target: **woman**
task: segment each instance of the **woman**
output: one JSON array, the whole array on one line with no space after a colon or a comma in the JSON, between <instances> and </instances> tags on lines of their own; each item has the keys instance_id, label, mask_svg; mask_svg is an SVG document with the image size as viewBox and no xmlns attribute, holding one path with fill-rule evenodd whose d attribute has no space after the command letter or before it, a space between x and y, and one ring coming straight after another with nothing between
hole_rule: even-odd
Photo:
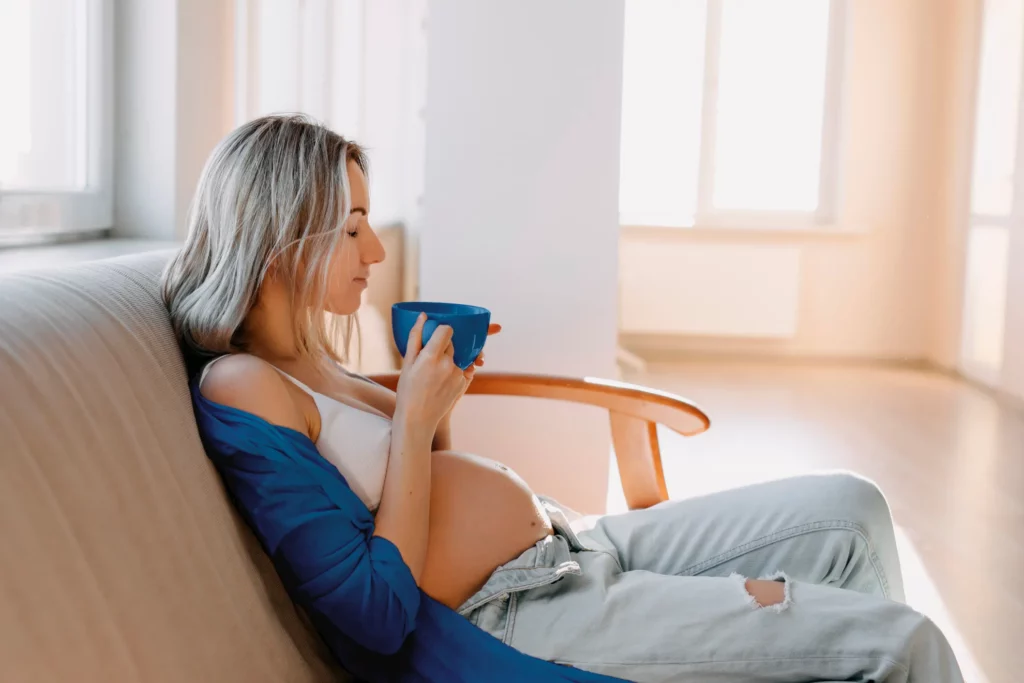
<instances>
[{"instance_id":1,"label":"woman","mask_svg":"<svg viewBox=\"0 0 1024 683\"><path fill-rule=\"evenodd\" d=\"M341 368L342 352L372 266L386 256L370 225L365 156L358 146L302 117L267 117L243 125L216 147L203 172L192 208L188 241L165 272L164 295L177 333L190 353L209 360L192 384L197 418L208 452L296 602L305 609L344 666L367 680L603 680L600 674L640 681L960 681L959 669L944 637L928 620L900 603L902 586L889 512L883 497L870 483L845 474L787 480L600 519L588 527L572 526L557 502L539 499L514 472L485 459L451 451L450 416L483 359L463 373L452 363L451 329L442 326L422 345L422 320L413 328L395 394Z\"/></svg>"}]
</instances>

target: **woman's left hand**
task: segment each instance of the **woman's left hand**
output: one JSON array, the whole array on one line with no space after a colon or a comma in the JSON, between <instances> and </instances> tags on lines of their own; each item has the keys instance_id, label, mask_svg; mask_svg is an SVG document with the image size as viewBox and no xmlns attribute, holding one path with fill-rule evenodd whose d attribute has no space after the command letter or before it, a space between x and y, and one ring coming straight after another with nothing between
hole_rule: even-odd
<instances>
[{"instance_id":1,"label":"woman's left hand","mask_svg":"<svg viewBox=\"0 0 1024 683\"><path fill-rule=\"evenodd\" d=\"M500 324L492 323L489 326L487 333L488 337L497 334L502 330L502 326ZM484 365L484 354L482 351L475 360L473 364L470 368L480 367Z\"/></svg>"},{"instance_id":2,"label":"woman's left hand","mask_svg":"<svg viewBox=\"0 0 1024 683\"><path fill-rule=\"evenodd\" d=\"M466 378L471 382L475 374L476 369L484 365L484 354L481 350L481 352L471 365L464 371ZM497 334L502 330L501 324L491 323L488 329L488 337Z\"/></svg>"}]
</instances>

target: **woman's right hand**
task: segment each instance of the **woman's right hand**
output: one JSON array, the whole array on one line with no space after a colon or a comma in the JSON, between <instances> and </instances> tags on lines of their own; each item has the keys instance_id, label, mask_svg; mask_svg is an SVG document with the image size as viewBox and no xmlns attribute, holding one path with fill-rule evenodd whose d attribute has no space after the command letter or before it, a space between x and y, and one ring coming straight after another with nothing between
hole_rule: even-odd
<instances>
[{"instance_id":1,"label":"woman's right hand","mask_svg":"<svg viewBox=\"0 0 1024 683\"><path fill-rule=\"evenodd\" d=\"M454 329L446 325L439 325L425 346L422 342L424 325L427 318L426 313L421 313L410 333L397 388L396 417L400 414L434 428L451 409L464 392L470 380L466 373L454 364L454 347L451 341Z\"/></svg>"}]
</instances>

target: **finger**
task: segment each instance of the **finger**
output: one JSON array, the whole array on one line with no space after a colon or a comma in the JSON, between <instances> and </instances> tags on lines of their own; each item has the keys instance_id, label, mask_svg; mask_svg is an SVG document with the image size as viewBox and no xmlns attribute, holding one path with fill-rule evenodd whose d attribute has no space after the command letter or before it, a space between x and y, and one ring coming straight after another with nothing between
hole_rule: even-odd
<instances>
[{"instance_id":1,"label":"finger","mask_svg":"<svg viewBox=\"0 0 1024 683\"><path fill-rule=\"evenodd\" d=\"M449 346L453 335L453 328L448 325L439 325L431 336L427 344L423 351L438 357L447 351L447 347Z\"/></svg>"},{"instance_id":2,"label":"finger","mask_svg":"<svg viewBox=\"0 0 1024 683\"><path fill-rule=\"evenodd\" d=\"M501 324L491 323L488 328L487 334L490 335L498 334L502 329Z\"/></svg>"},{"instance_id":3,"label":"finger","mask_svg":"<svg viewBox=\"0 0 1024 683\"><path fill-rule=\"evenodd\" d=\"M484 365L484 354L482 353L475 359L474 364L475 366L479 367Z\"/></svg>"},{"instance_id":4,"label":"finger","mask_svg":"<svg viewBox=\"0 0 1024 683\"><path fill-rule=\"evenodd\" d=\"M462 370L456 366L454 358L455 352L454 345L450 343L442 350L441 355L447 358L452 365L455 370Z\"/></svg>"},{"instance_id":5,"label":"finger","mask_svg":"<svg viewBox=\"0 0 1024 683\"><path fill-rule=\"evenodd\" d=\"M406 353L403 359L403 368L413 362L419 353L422 347L422 331L427 317L426 313L420 313L410 332L407 344Z\"/></svg>"},{"instance_id":6,"label":"finger","mask_svg":"<svg viewBox=\"0 0 1024 683\"><path fill-rule=\"evenodd\" d=\"M471 365L465 369L462 374L467 381L472 381L475 374L476 368L474 365Z\"/></svg>"}]
</instances>

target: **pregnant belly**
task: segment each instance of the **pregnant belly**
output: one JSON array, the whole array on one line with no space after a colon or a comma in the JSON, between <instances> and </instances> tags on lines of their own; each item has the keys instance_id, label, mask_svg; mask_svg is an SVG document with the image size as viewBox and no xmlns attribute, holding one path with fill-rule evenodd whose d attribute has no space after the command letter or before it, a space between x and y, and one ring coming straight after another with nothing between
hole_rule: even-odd
<instances>
[{"instance_id":1,"label":"pregnant belly","mask_svg":"<svg viewBox=\"0 0 1024 683\"><path fill-rule=\"evenodd\" d=\"M439 451L432 454L431 496L428 545L425 564L420 583L426 594L455 609L482 587L495 568L513 559L552 531L550 520L540 503L523 480L507 468L486 458L452 451Z\"/></svg>"}]
</instances>

